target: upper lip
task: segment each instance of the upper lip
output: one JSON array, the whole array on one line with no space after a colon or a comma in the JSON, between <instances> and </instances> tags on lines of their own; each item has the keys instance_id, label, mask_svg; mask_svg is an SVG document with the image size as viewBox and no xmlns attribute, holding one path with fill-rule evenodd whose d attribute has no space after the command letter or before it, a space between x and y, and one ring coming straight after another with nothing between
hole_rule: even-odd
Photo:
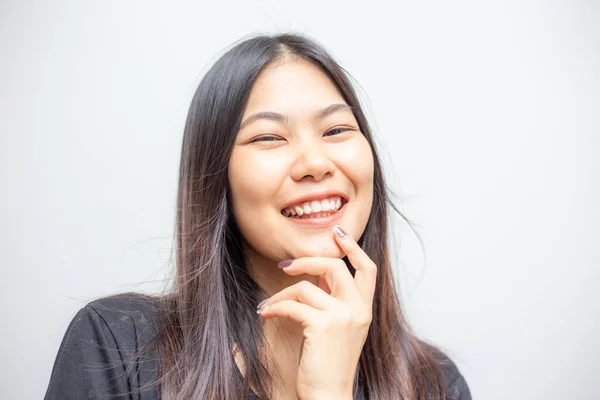
<instances>
[{"instance_id":1,"label":"upper lip","mask_svg":"<svg viewBox=\"0 0 600 400\"><path fill-rule=\"evenodd\" d=\"M344 193L340 191L325 191L321 192L313 192L309 194L295 199L290 201L283 206L282 210L298 204L315 200L320 199L318 200L329 198L327 197L337 196L341 197L344 201L348 201L348 196Z\"/></svg>"}]
</instances>

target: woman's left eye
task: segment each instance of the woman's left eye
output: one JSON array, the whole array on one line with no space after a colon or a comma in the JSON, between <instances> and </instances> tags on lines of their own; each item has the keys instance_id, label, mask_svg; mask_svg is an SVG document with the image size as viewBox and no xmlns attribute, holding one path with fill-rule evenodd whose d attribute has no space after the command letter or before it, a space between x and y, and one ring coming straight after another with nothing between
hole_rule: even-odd
<instances>
[{"instance_id":1,"label":"woman's left eye","mask_svg":"<svg viewBox=\"0 0 600 400\"><path fill-rule=\"evenodd\" d=\"M324 136L332 136L337 135L345 131L352 130L349 128L334 128L325 133ZM334 133L337 132L339 133Z\"/></svg>"}]
</instances>

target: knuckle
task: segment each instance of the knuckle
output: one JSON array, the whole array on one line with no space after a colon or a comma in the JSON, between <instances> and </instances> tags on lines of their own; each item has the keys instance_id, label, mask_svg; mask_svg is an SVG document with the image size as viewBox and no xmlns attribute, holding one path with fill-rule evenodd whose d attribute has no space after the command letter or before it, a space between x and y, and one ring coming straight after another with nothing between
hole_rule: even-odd
<instances>
[{"instance_id":1,"label":"knuckle","mask_svg":"<svg viewBox=\"0 0 600 400\"><path fill-rule=\"evenodd\" d=\"M371 324L372 320L372 317L369 315L362 315L358 317L356 321L357 325L361 327L367 327Z\"/></svg>"},{"instance_id":2,"label":"knuckle","mask_svg":"<svg viewBox=\"0 0 600 400\"><path fill-rule=\"evenodd\" d=\"M369 262L365 263L365 265L363 268L364 271L373 276L375 276L377 275L377 271L378 269L376 265L373 261L369 260Z\"/></svg>"},{"instance_id":3,"label":"knuckle","mask_svg":"<svg viewBox=\"0 0 600 400\"><path fill-rule=\"evenodd\" d=\"M364 329L370 326L371 322L370 318L360 316L362 317L360 317L354 318L351 323L352 326L355 327L359 328Z\"/></svg>"},{"instance_id":4,"label":"knuckle","mask_svg":"<svg viewBox=\"0 0 600 400\"><path fill-rule=\"evenodd\" d=\"M372 320L372 313L365 309L361 308L359 311L354 314L353 323L358 326L361 327L367 327L371 324Z\"/></svg>"},{"instance_id":5,"label":"knuckle","mask_svg":"<svg viewBox=\"0 0 600 400\"><path fill-rule=\"evenodd\" d=\"M309 281L303 280L299 282L296 285L297 290L302 293L307 293L311 288L310 286L312 285Z\"/></svg>"},{"instance_id":6,"label":"knuckle","mask_svg":"<svg viewBox=\"0 0 600 400\"><path fill-rule=\"evenodd\" d=\"M375 263L372 260L368 259L370 260L366 263L365 268L369 270L376 271L377 271L377 267Z\"/></svg>"}]
</instances>

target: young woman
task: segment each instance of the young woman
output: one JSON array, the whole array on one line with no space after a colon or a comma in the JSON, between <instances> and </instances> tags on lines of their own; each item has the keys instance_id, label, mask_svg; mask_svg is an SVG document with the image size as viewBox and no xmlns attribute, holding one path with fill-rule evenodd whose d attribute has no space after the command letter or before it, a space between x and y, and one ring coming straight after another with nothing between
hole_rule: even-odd
<instances>
[{"instance_id":1,"label":"young woman","mask_svg":"<svg viewBox=\"0 0 600 400\"><path fill-rule=\"evenodd\" d=\"M202 80L193 99L187 119L182 148L177 220L176 281L171 292L163 296L119 295L91 302L74 317L61 344L46 395L46 399L122 398L145 399L470 399L469 388L454 364L438 350L415 337L404 318L393 283L388 252L388 200L383 175L370 130L348 77L321 45L303 36L285 34L250 38L238 44L219 59Z\"/></svg>"}]
</instances>

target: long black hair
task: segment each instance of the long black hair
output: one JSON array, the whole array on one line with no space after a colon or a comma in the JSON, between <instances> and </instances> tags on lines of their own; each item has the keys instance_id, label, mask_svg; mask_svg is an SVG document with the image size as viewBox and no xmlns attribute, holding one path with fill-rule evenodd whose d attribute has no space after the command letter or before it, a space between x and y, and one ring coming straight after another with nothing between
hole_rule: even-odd
<instances>
[{"instance_id":1,"label":"long black hair","mask_svg":"<svg viewBox=\"0 0 600 400\"><path fill-rule=\"evenodd\" d=\"M260 355L268 351L255 305L266 295L249 273L242 249L242 237L236 226L229 200L228 167L234 142L255 80L268 65L283 59L300 58L316 65L331 79L353 110L360 129L370 144L374 159L373 204L368 223L358 243L378 267L372 322L363 348L355 381L355 398L384 399L438 399L444 397L446 381L430 347L415 337L404 318L393 282L388 253L387 211L390 204L380 163L370 129L348 75L321 44L303 35L279 34L250 37L234 45L212 67L202 79L193 98L186 121L182 147L177 205L176 236L176 280L170 293L164 297L160 335L161 381L162 397L166 399L246 399L251 386L262 399L271 398L271 377L261 361ZM232 355L234 344L244 357L246 374L242 379Z\"/></svg>"}]
</instances>

